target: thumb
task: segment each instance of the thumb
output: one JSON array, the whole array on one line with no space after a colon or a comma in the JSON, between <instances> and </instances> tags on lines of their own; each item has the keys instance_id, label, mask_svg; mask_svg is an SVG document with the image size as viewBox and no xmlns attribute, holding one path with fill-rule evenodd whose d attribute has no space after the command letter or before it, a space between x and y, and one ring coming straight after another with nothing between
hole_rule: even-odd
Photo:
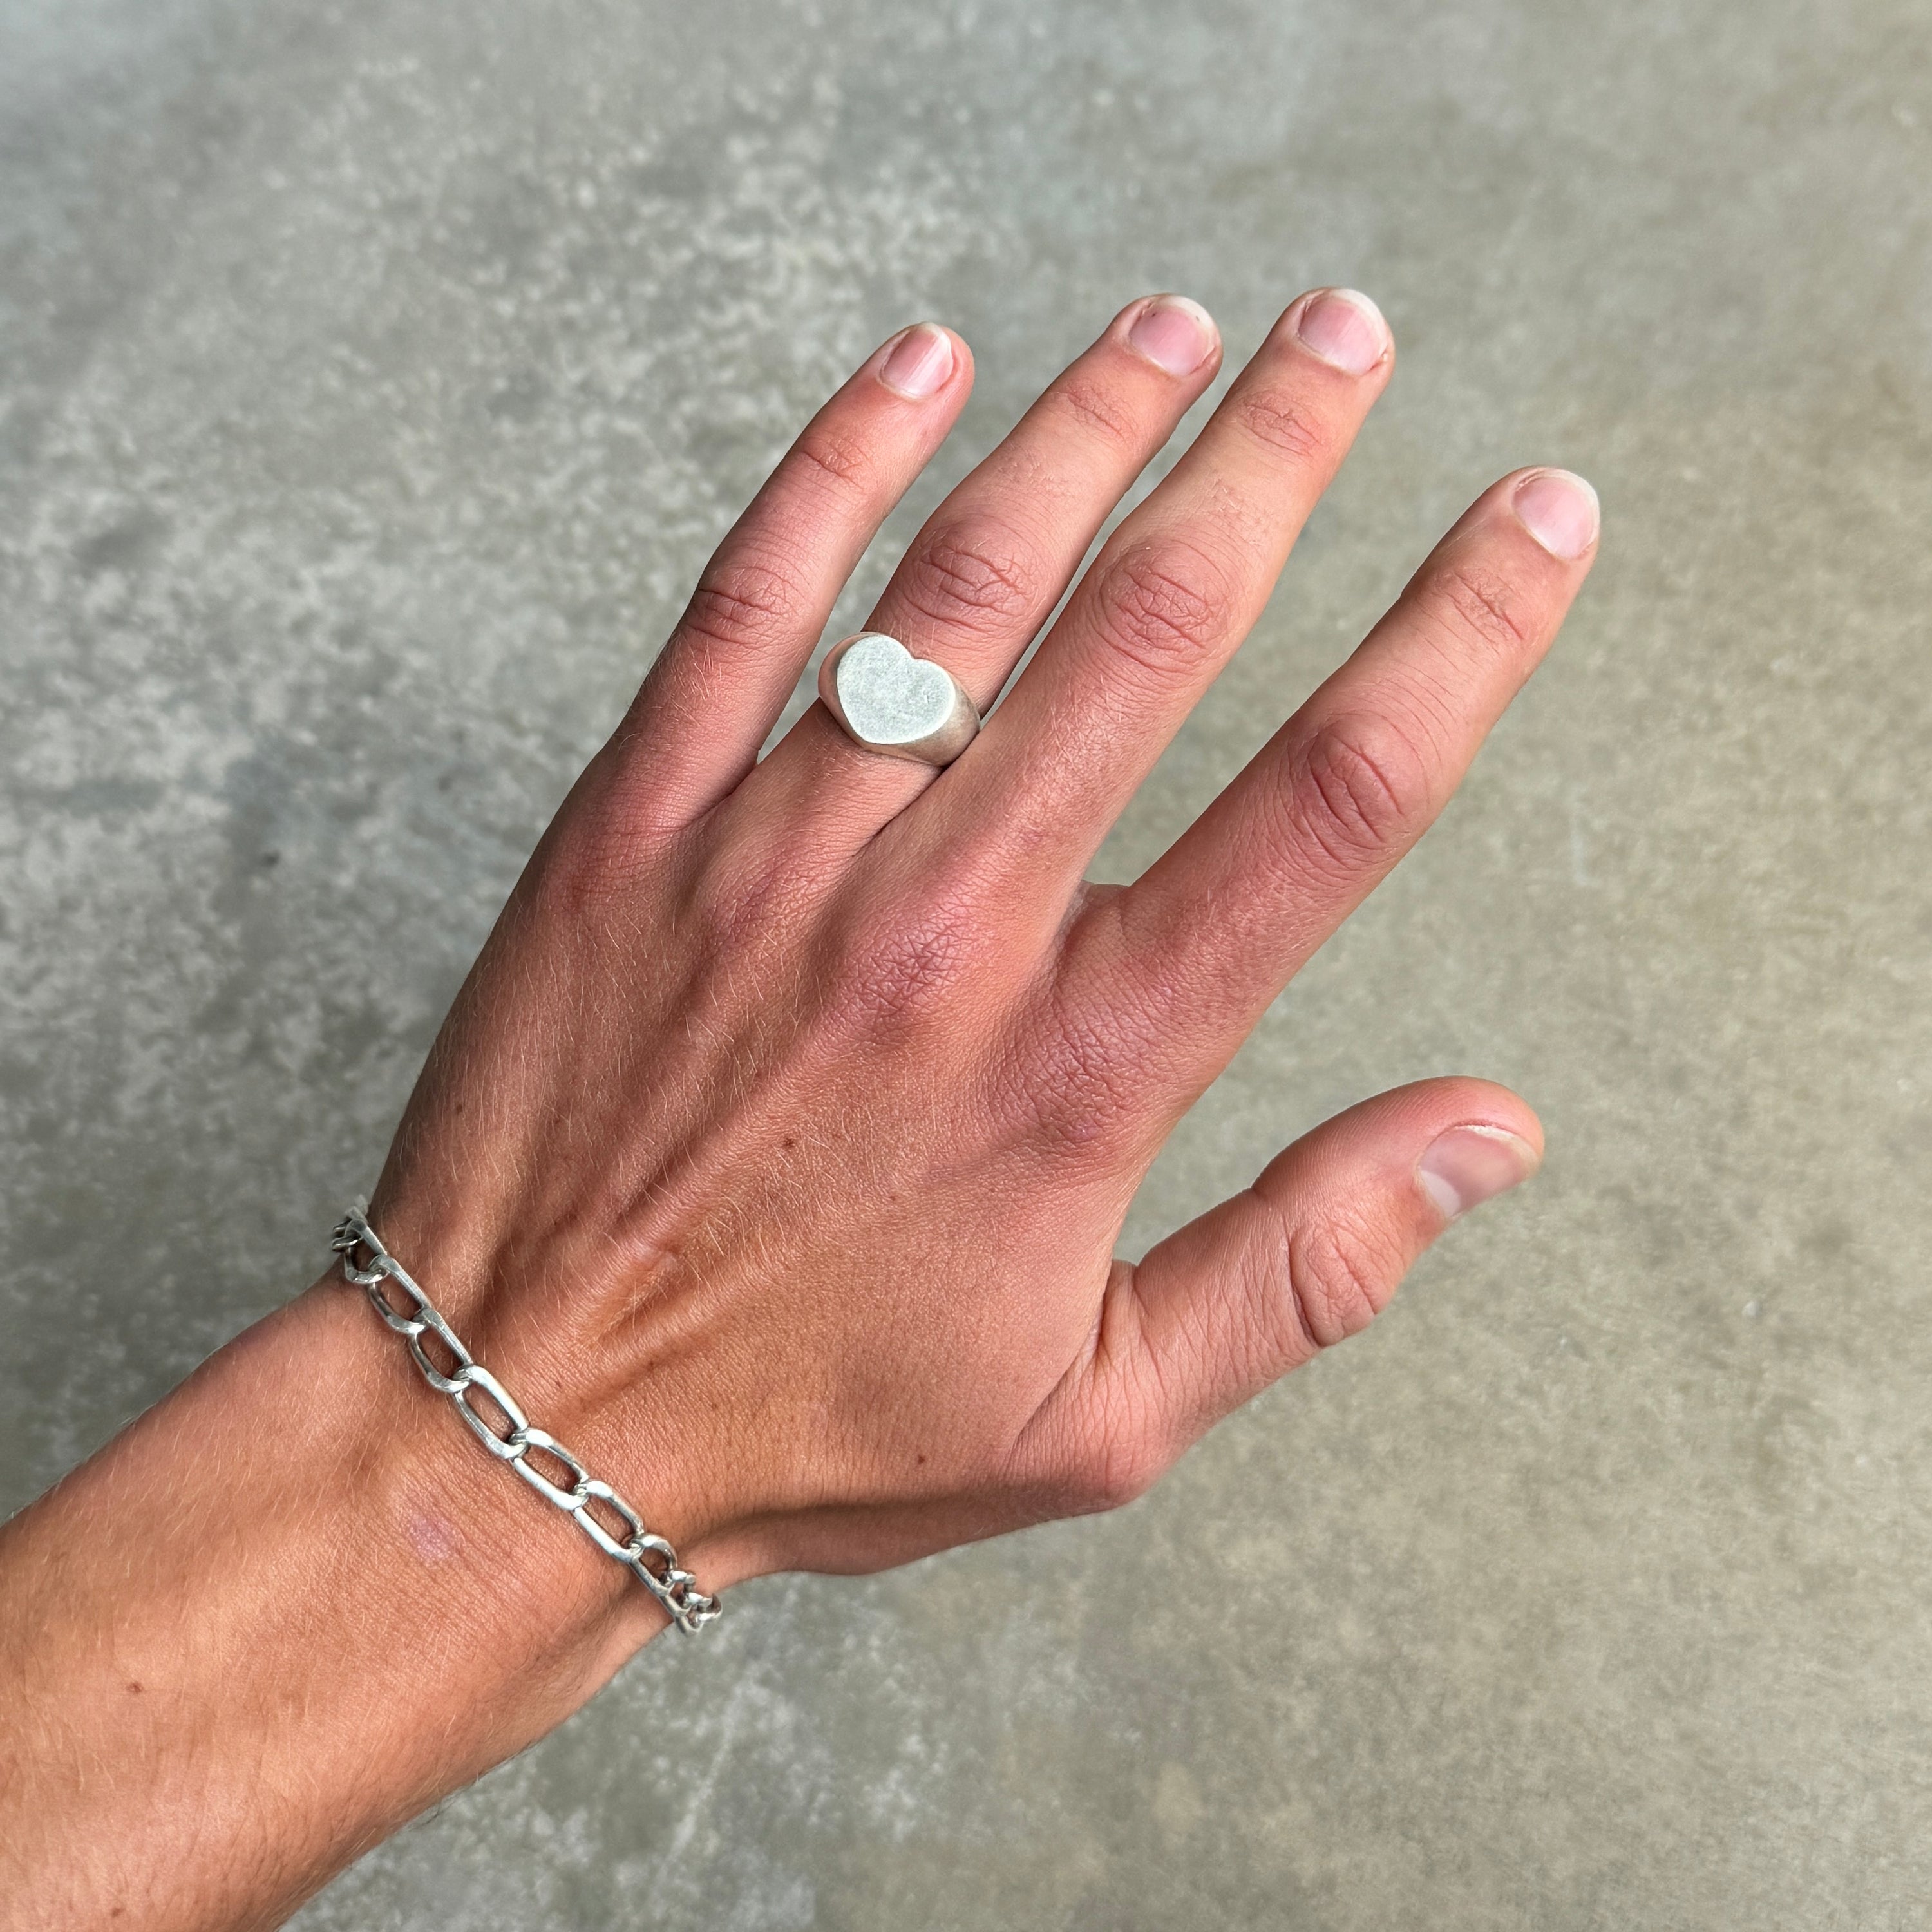
<instances>
[{"instance_id":1,"label":"thumb","mask_svg":"<svg viewBox=\"0 0 1932 1932\"><path fill-rule=\"evenodd\" d=\"M1532 1175L1542 1159L1542 1131L1533 1112L1506 1088L1456 1078L1424 1082L1385 1093L1341 1113L1292 1144L1245 1190L1161 1241L1133 1270L1119 1270L1110 1290L1110 1346L1095 1356L1095 1372L1127 1378L1133 1388L1093 1391L1117 1421L1122 1409L1154 1401L1166 1413L1142 1421L1174 1454L1215 1420L1317 1353L1364 1327L1387 1304L1412 1264L1456 1216Z\"/></svg>"}]
</instances>

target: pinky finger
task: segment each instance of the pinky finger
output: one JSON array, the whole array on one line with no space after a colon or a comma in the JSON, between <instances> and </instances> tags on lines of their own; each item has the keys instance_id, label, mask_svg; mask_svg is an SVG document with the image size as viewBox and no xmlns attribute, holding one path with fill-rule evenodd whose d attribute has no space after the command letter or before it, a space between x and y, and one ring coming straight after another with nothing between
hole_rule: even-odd
<instances>
[{"instance_id":1,"label":"pinky finger","mask_svg":"<svg viewBox=\"0 0 1932 1932\"><path fill-rule=\"evenodd\" d=\"M836 598L881 524L936 451L962 408L972 386L971 356L962 339L934 323L919 323L884 344L810 422L715 553L613 746L621 784L644 788L652 818L686 824L731 790L752 766L830 617Z\"/></svg>"}]
</instances>

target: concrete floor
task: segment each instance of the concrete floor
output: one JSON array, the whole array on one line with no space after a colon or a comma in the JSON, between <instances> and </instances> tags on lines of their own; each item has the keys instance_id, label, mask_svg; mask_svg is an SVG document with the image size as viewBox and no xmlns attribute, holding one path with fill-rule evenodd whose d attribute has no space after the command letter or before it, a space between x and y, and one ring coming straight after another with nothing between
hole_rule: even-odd
<instances>
[{"instance_id":1,"label":"concrete floor","mask_svg":"<svg viewBox=\"0 0 1932 1932\"><path fill-rule=\"evenodd\" d=\"M0 7L0 1508L24 1502L231 1333L314 1276L333 1213L368 1180L440 1013L538 828L623 701L710 546L813 404L878 338L925 314L961 327L982 372L966 422L840 614L859 613L926 507L1121 302L1166 286L1208 302L1238 354L1304 285L1346 280L1382 300L1402 346L1396 380L1262 624L1124 823L1106 863L1125 875L1154 855L1364 626L1458 508L1496 472L1534 460L1583 470L1606 501L1604 560L1562 644L1426 845L1306 973L1172 1144L1134 1210L1132 1247L1245 1181L1282 1140L1372 1089L1447 1070L1509 1080L1541 1108L1552 1150L1542 1179L1448 1238L1378 1326L1234 1419L1139 1506L862 1582L769 1580L699 1645L656 1646L566 1730L363 1862L301 1916L304 1931L719 1928L1886 1928L1932 1916L1932 1324L1924 1316L1932 1144L1925 618L1932 602L1932 40L1922 0L1241 0L676 5L638 0L7 0Z\"/></svg>"}]
</instances>

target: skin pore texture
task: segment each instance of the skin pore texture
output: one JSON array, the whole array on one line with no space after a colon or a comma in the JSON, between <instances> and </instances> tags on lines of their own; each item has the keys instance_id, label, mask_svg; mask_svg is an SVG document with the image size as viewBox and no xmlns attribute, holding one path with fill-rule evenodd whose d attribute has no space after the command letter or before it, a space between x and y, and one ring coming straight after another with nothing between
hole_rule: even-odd
<instances>
[{"instance_id":1,"label":"skin pore texture","mask_svg":"<svg viewBox=\"0 0 1932 1932\"><path fill-rule=\"evenodd\" d=\"M1110 825L1248 629L1394 364L1388 328L1365 297L1319 290L1290 307L1171 474L1114 532L976 740L944 772L859 748L819 705L759 758L860 555L958 416L972 380L964 341L924 323L884 344L817 416L719 548L630 710L543 838L446 1021L398 1131L370 1214L383 1240L530 1415L640 1508L709 1592L781 1569L856 1573L1138 1496L1220 1416L1370 1321L1448 1221L1534 1171L1540 1130L1522 1100L1478 1080L1424 1082L1356 1106L1288 1148L1250 1187L1127 1265L1113 1251L1129 1201L1162 1142L1295 971L1424 832L1553 637L1596 552L1596 499L1562 472L1520 471L1487 490L1424 563L1396 605L1166 854L1130 887L1091 887L1082 875ZM665 1624L648 1594L458 1428L360 1295L331 1277L249 1330L0 1533L0 1889L9 1926L267 1927L406 1819L560 1723ZM1197 305L1169 296L1130 304L930 518L868 620L992 706L1124 493L1219 372L1219 334Z\"/></svg>"}]
</instances>

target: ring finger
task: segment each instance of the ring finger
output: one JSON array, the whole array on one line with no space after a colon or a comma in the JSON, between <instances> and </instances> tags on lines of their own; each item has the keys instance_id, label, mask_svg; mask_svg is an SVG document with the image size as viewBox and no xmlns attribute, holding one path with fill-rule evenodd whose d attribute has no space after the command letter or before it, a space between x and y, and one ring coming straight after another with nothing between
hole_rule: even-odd
<instances>
[{"instance_id":1,"label":"ring finger","mask_svg":"<svg viewBox=\"0 0 1932 1932\"><path fill-rule=\"evenodd\" d=\"M1160 295L1133 303L1054 381L998 448L951 494L917 535L866 626L897 638L914 655L943 664L984 710L1060 598L1108 514L1212 379L1220 363L1219 334L1204 310L1180 297ZM740 789L760 818L786 825L791 833L860 844L932 781L932 770L868 752L850 742L821 706L814 706Z\"/></svg>"}]
</instances>

